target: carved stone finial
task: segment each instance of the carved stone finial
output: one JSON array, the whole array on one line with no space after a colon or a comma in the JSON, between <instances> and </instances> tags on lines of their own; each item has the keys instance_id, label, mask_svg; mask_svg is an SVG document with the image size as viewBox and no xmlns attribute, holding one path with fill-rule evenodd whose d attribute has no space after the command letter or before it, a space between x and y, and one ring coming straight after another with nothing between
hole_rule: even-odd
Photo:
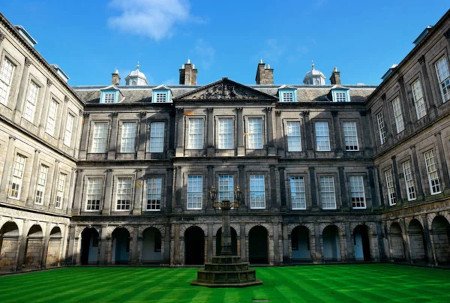
<instances>
[{"instance_id":1,"label":"carved stone finial","mask_svg":"<svg viewBox=\"0 0 450 303\"><path fill-rule=\"evenodd\" d=\"M49 87L53 85L53 82L49 79L47 79L47 86Z\"/></svg>"},{"instance_id":2,"label":"carved stone finial","mask_svg":"<svg viewBox=\"0 0 450 303\"><path fill-rule=\"evenodd\" d=\"M31 64L31 60L27 57L25 57L25 62L24 62L26 67L29 67Z\"/></svg>"}]
</instances>

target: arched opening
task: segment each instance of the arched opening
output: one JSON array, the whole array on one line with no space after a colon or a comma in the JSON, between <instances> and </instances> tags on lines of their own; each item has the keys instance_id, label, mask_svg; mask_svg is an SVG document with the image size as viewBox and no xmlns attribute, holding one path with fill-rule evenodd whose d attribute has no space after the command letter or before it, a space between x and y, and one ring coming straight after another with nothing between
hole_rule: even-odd
<instances>
[{"instance_id":1,"label":"arched opening","mask_svg":"<svg viewBox=\"0 0 450 303\"><path fill-rule=\"evenodd\" d=\"M59 266L60 262L61 243L62 237L61 229L59 227L55 227L51 230L50 234L47 252L46 265L46 267L50 267Z\"/></svg>"},{"instance_id":2,"label":"arched opening","mask_svg":"<svg viewBox=\"0 0 450 303\"><path fill-rule=\"evenodd\" d=\"M395 261L404 261L405 259L405 248L403 239L402 235L402 231L400 226L399 223L395 222L391 224L389 231L389 237L391 252L391 258Z\"/></svg>"},{"instance_id":3,"label":"arched opening","mask_svg":"<svg viewBox=\"0 0 450 303\"><path fill-rule=\"evenodd\" d=\"M423 229L421 223L415 219L410 222L408 229L408 233L410 245L411 255L411 259L414 261L427 261L426 245L424 237Z\"/></svg>"},{"instance_id":4,"label":"arched opening","mask_svg":"<svg viewBox=\"0 0 450 303\"><path fill-rule=\"evenodd\" d=\"M15 269L19 244L19 230L17 225L13 221L6 222L1 228L0 231L0 271L5 270L10 271Z\"/></svg>"},{"instance_id":5,"label":"arched opening","mask_svg":"<svg viewBox=\"0 0 450 303\"><path fill-rule=\"evenodd\" d=\"M123 228L116 228L112 234L112 264L128 264L129 260L130 242L130 234L127 229Z\"/></svg>"},{"instance_id":6,"label":"arched opening","mask_svg":"<svg viewBox=\"0 0 450 303\"><path fill-rule=\"evenodd\" d=\"M81 265L87 265L98 264L99 244L99 234L95 228L85 228L81 235L82 239L81 240Z\"/></svg>"},{"instance_id":7,"label":"arched opening","mask_svg":"<svg viewBox=\"0 0 450 303\"><path fill-rule=\"evenodd\" d=\"M143 234L142 251L142 263L160 263L162 260L162 255L161 251L162 245L161 233L156 227L151 227L144 230Z\"/></svg>"},{"instance_id":8,"label":"arched opening","mask_svg":"<svg viewBox=\"0 0 450 303\"><path fill-rule=\"evenodd\" d=\"M439 264L446 264L450 263L450 244L449 246L450 238L450 225L446 218L442 216L436 216L432 223L432 234L435 253L436 259Z\"/></svg>"},{"instance_id":9,"label":"arched opening","mask_svg":"<svg viewBox=\"0 0 450 303\"><path fill-rule=\"evenodd\" d=\"M233 255L237 255L237 235L236 230L232 227L230 227L231 237L231 245L232 253ZM219 229L216 234L216 255L219 256L221 252L221 244L222 228L219 228Z\"/></svg>"},{"instance_id":10,"label":"arched opening","mask_svg":"<svg viewBox=\"0 0 450 303\"><path fill-rule=\"evenodd\" d=\"M200 265L204 264L205 254L205 236L203 230L199 227L195 226L191 226L186 230L184 234L185 248L185 265Z\"/></svg>"},{"instance_id":11,"label":"arched opening","mask_svg":"<svg viewBox=\"0 0 450 303\"><path fill-rule=\"evenodd\" d=\"M322 236L323 240L323 259L326 261L338 261L341 259L340 248L340 240L338 227L334 225L331 225L324 228Z\"/></svg>"},{"instance_id":12,"label":"arched opening","mask_svg":"<svg viewBox=\"0 0 450 303\"><path fill-rule=\"evenodd\" d=\"M354 247L355 260L358 261L370 261L371 259L370 253L370 249L369 228L365 225L359 225L354 229L353 233Z\"/></svg>"},{"instance_id":13,"label":"arched opening","mask_svg":"<svg viewBox=\"0 0 450 303\"><path fill-rule=\"evenodd\" d=\"M254 226L249 232L249 262L252 264L268 264L268 236L268 232L266 228L262 226Z\"/></svg>"},{"instance_id":14,"label":"arched opening","mask_svg":"<svg viewBox=\"0 0 450 303\"><path fill-rule=\"evenodd\" d=\"M292 230L291 235L291 242L292 252L291 259L295 262L300 262L311 261L310 240L310 233L308 228L304 226L297 226Z\"/></svg>"},{"instance_id":15,"label":"arched opening","mask_svg":"<svg viewBox=\"0 0 450 303\"><path fill-rule=\"evenodd\" d=\"M43 235L42 228L36 224L31 227L28 233L26 245L25 254L24 266L27 268L40 268L42 264Z\"/></svg>"}]
</instances>

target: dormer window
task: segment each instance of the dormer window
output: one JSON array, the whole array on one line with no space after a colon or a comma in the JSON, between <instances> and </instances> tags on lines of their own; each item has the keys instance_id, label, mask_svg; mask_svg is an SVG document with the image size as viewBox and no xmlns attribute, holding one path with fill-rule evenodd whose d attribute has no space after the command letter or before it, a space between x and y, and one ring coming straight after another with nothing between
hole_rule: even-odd
<instances>
[{"instance_id":1,"label":"dormer window","mask_svg":"<svg viewBox=\"0 0 450 303\"><path fill-rule=\"evenodd\" d=\"M153 88L152 97L152 103L164 103L171 102L171 93L170 89L164 86L159 86L154 89Z\"/></svg>"},{"instance_id":2,"label":"dormer window","mask_svg":"<svg viewBox=\"0 0 450 303\"><path fill-rule=\"evenodd\" d=\"M100 99L100 103L107 104L116 103L120 102L119 97L119 95L121 95L120 91L116 88L112 86L101 90Z\"/></svg>"},{"instance_id":3,"label":"dormer window","mask_svg":"<svg viewBox=\"0 0 450 303\"><path fill-rule=\"evenodd\" d=\"M345 88L334 88L331 90L332 100L334 102L350 102L350 100L349 89Z\"/></svg>"},{"instance_id":4,"label":"dormer window","mask_svg":"<svg viewBox=\"0 0 450 303\"><path fill-rule=\"evenodd\" d=\"M288 87L286 86L282 86L278 91L279 97L279 101L282 102L297 102L297 93L295 88Z\"/></svg>"}]
</instances>

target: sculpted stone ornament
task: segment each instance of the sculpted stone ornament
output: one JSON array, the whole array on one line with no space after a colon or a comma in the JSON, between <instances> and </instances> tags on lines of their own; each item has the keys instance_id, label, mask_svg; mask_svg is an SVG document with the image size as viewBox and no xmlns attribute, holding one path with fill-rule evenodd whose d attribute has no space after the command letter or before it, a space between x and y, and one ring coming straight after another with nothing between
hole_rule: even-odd
<instances>
[{"instance_id":1,"label":"sculpted stone ornament","mask_svg":"<svg viewBox=\"0 0 450 303\"><path fill-rule=\"evenodd\" d=\"M239 186L236 187L234 195L236 200L232 201L226 200L216 201L217 193L215 186L212 186L210 190L210 199L212 200L214 208L221 210L222 214L221 252L219 256L212 257L212 263L206 263L204 269L197 272L197 280L192 281L191 285L205 286L210 287L244 287L257 285L261 285L262 281L256 279L256 275L255 270L248 268L249 264L241 261L239 256L233 255L229 211L238 208L242 195Z\"/></svg>"}]
</instances>

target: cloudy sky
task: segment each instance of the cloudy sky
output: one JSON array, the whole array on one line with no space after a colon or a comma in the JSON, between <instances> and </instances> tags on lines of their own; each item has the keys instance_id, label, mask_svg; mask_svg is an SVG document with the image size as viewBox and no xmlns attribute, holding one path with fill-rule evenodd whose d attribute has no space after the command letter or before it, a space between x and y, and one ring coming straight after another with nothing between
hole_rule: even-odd
<instances>
[{"instance_id":1,"label":"cloudy sky","mask_svg":"<svg viewBox=\"0 0 450 303\"><path fill-rule=\"evenodd\" d=\"M293 0L276 1L264 0L253 1L169 0L89 0L77 1L55 0L0 0L0 10L12 23L24 26L38 42L37 48L49 62L58 64L69 76L71 85L109 85L111 72L117 67L123 79L139 63L151 84L176 84L178 80L178 69L189 57L199 70L198 83L205 84L226 77L245 84L254 84L257 62L262 59L274 68L275 83L280 84L301 84L305 73L310 69L312 61L328 78L334 66L339 68L344 84L378 84L382 75L392 64L397 63L412 49L412 42L426 26L434 24L449 8L448 1L434 0L371 1Z\"/></svg>"}]
</instances>

